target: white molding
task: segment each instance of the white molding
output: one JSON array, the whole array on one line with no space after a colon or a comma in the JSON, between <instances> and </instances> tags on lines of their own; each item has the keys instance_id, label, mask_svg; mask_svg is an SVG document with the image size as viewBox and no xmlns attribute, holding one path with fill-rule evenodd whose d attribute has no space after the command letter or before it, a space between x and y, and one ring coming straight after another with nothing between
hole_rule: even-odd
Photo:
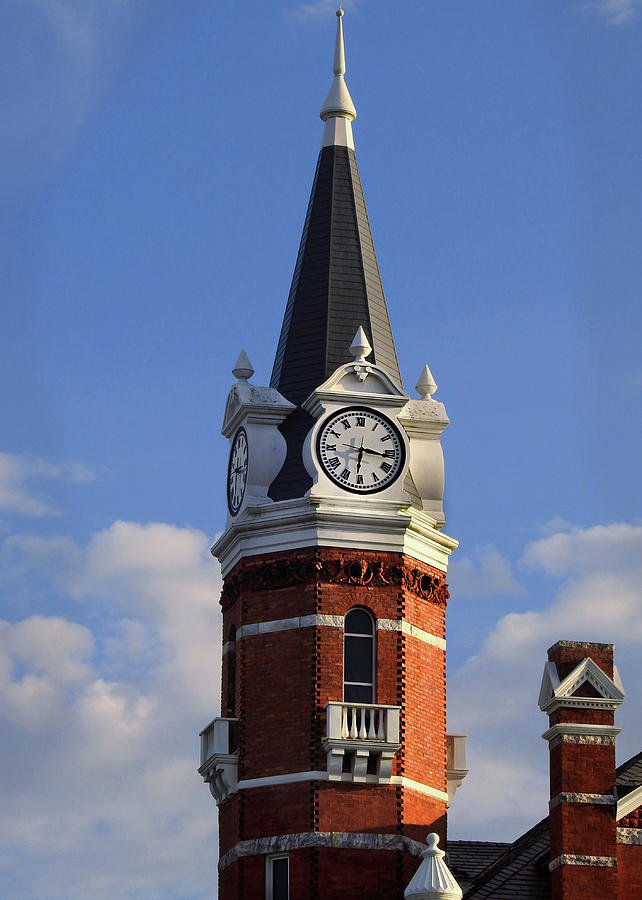
<instances>
[{"instance_id":1,"label":"white molding","mask_svg":"<svg viewBox=\"0 0 642 900\"><path fill-rule=\"evenodd\" d=\"M581 804L606 805L616 805L616 800L613 794L584 793L564 792L560 792L549 801L549 811L562 803Z\"/></svg>"},{"instance_id":2,"label":"white molding","mask_svg":"<svg viewBox=\"0 0 642 900\"><path fill-rule=\"evenodd\" d=\"M223 870L238 859L247 856L258 856L283 855L295 850L316 847L327 847L347 849L404 851L420 858L425 849L424 845L405 836L396 834L348 832L302 832L251 839L239 842L222 855L219 862L219 871Z\"/></svg>"},{"instance_id":3,"label":"white molding","mask_svg":"<svg viewBox=\"0 0 642 900\"><path fill-rule=\"evenodd\" d=\"M442 638L429 633L405 620L378 619L377 622L377 630L401 632L405 634L444 651L446 650L446 641Z\"/></svg>"},{"instance_id":4,"label":"white molding","mask_svg":"<svg viewBox=\"0 0 642 900\"><path fill-rule=\"evenodd\" d=\"M642 828L636 828L616 827L616 840L618 844L632 845L637 846L642 846Z\"/></svg>"},{"instance_id":5,"label":"white molding","mask_svg":"<svg viewBox=\"0 0 642 900\"><path fill-rule=\"evenodd\" d=\"M277 786L304 781L329 781L329 773L325 771L312 771L295 772L249 779L241 779L236 786L236 790L246 790L265 787ZM365 783L384 787L391 786L400 786L443 801L448 803L448 796L446 792L402 776L393 776L383 784L379 781L375 775L368 775ZM341 781L352 782L352 773L343 773Z\"/></svg>"},{"instance_id":6,"label":"white molding","mask_svg":"<svg viewBox=\"0 0 642 900\"><path fill-rule=\"evenodd\" d=\"M396 501L368 497L366 502L361 498L343 497L287 500L247 507L230 523L224 533L212 546L212 554L220 560L223 577L243 558L268 553L312 547L329 547L345 550L367 550L402 553L446 573L450 554L458 545L457 541L440 531L434 517Z\"/></svg>"},{"instance_id":7,"label":"white molding","mask_svg":"<svg viewBox=\"0 0 642 900\"><path fill-rule=\"evenodd\" d=\"M559 867L563 865L592 867L609 868L615 868L617 865L617 858L611 857L571 854L561 854L549 863L549 870L552 872Z\"/></svg>"},{"instance_id":8,"label":"white molding","mask_svg":"<svg viewBox=\"0 0 642 900\"><path fill-rule=\"evenodd\" d=\"M311 614L304 616L250 623L240 627L236 634L237 641L243 638L264 634L310 627L329 627L344 628L344 616L321 614ZM447 642L442 638L431 634L405 620L377 619L377 630L386 631L401 632L422 642L445 651ZM224 646L224 653L229 652L231 641Z\"/></svg>"},{"instance_id":9,"label":"white molding","mask_svg":"<svg viewBox=\"0 0 642 900\"><path fill-rule=\"evenodd\" d=\"M555 663L550 661L545 664L538 703L541 710L549 714L560 707L569 707L603 709L614 709L623 702L625 695L617 668L614 666L614 679L609 678L593 659L587 657L572 670L564 679L560 681ZM602 695L597 698L572 696L585 681L590 684Z\"/></svg>"},{"instance_id":10,"label":"white molding","mask_svg":"<svg viewBox=\"0 0 642 900\"><path fill-rule=\"evenodd\" d=\"M642 784L626 795L617 803L616 818L618 821L625 816L629 815L633 811L642 805Z\"/></svg>"},{"instance_id":11,"label":"white molding","mask_svg":"<svg viewBox=\"0 0 642 900\"><path fill-rule=\"evenodd\" d=\"M615 737L621 732L621 728L615 726L575 723L560 723L553 726L541 735L548 742L567 735L581 737Z\"/></svg>"}]
</instances>

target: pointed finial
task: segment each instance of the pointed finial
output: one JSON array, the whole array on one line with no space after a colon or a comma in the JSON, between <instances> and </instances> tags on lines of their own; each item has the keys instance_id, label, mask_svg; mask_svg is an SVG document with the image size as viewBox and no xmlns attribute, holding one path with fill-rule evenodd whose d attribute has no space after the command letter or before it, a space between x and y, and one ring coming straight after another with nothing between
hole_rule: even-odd
<instances>
[{"instance_id":1,"label":"pointed finial","mask_svg":"<svg viewBox=\"0 0 642 900\"><path fill-rule=\"evenodd\" d=\"M356 111L344 79L346 70L345 53L342 20L344 13L342 9L337 9L337 31L335 45L333 71L335 76L329 92L321 109L320 116L326 123L322 142L322 146L340 145L354 149L351 124L356 117Z\"/></svg>"},{"instance_id":2,"label":"pointed finial","mask_svg":"<svg viewBox=\"0 0 642 900\"><path fill-rule=\"evenodd\" d=\"M357 362L364 362L373 350L362 326L360 326L357 331L349 349L351 354Z\"/></svg>"},{"instance_id":3,"label":"pointed finial","mask_svg":"<svg viewBox=\"0 0 642 900\"><path fill-rule=\"evenodd\" d=\"M239 381L246 381L254 375L254 370L244 349L242 349L234 366L232 373Z\"/></svg>"},{"instance_id":4,"label":"pointed finial","mask_svg":"<svg viewBox=\"0 0 642 900\"><path fill-rule=\"evenodd\" d=\"M437 389L437 385L427 364L423 369L416 385L416 389L422 400L426 400L430 399Z\"/></svg>"},{"instance_id":5,"label":"pointed finial","mask_svg":"<svg viewBox=\"0 0 642 900\"><path fill-rule=\"evenodd\" d=\"M429 833L427 837L427 847L422 853L422 861L413 878L407 887L404 893L405 900L461 900L463 893L442 857L446 856L444 851L438 848L439 836L435 833Z\"/></svg>"},{"instance_id":6,"label":"pointed finial","mask_svg":"<svg viewBox=\"0 0 642 900\"><path fill-rule=\"evenodd\" d=\"M335 76L340 75L345 75L346 71L344 42L342 20L344 13L343 9L339 8L336 12L338 19L336 40L335 45L334 66L333 71Z\"/></svg>"}]
</instances>

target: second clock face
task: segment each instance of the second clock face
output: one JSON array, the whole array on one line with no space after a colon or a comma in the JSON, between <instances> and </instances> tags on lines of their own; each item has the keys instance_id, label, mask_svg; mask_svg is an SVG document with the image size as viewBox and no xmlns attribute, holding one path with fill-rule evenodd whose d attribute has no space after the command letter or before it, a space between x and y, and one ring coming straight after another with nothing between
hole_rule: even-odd
<instances>
[{"instance_id":1,"label":"second clock face","mask_svg":"<svg viewBox=\"0 0 642 900\"><path fill-rule=\"evenodd\" d=\"M317 454L320 465L329 478L347 491L366 494L377 492L391 485L402 471L405 459L405 449L403 440L397 427L383 415L363 407L350 407L333 414L326 420L320 429L317 440Z\"/></svg>"},{"instance_id":2,"label":"second clock face","mask_svg":"<svg viewBox=\"0 0 642 900\"><path fill-rule=\"evenodd\" d=\"M241 427L237 432L232 443L228 464L227 493L228 507L232 517L238 513L244 496L248 474L248 444L246 430Z\"/></svg>"}]
</instances>

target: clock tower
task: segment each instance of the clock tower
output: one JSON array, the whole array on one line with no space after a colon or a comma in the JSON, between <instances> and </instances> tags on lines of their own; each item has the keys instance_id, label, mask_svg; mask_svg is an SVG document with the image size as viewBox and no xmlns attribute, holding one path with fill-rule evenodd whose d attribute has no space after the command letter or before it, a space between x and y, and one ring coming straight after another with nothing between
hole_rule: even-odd
<instances>
[{"instance_id":1,"label":"clock tower","mask_svg":"<svg viewBox=\"0 0 642 900\"><path fill-rule=\"evenodd\" d=\"M220 830L219 891L220 900L318 900L401 898L421 860L426 832L436 832L444 845L447 802L465 774L461 736L446 736L445 643L446 572L449 555L458 543L442 531L444 471L440 437L448 422L444 405L433 398L436 386L427 365L419 377L416 400L404 392L354 152L352 125L356 112L346 85L342 17L339 9L332 85L322 108L323 139L269 387L252 384L253 369L244 351L238 358L222 428L230 443L226 530L211 549L222 565L223 653L221 715L201 732L201 773L218 805Z\"/></svg>"}]
</instances>

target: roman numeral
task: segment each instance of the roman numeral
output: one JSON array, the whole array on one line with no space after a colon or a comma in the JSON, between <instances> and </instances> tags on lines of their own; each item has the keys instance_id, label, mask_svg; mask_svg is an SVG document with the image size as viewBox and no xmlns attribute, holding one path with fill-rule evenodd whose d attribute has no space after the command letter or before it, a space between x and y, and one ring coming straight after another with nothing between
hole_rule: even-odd
<instances>
[{"instance_id":1,"label":"roman numeral","mask_svg":"<svg viewBox=\"0 0 642 900\"><path fill-rule=\"evenodd\" d=\"M349 430L351 427L350 423L348 419L341 419L339 424L343 425L343 426L345 430Z\"/></svg>"},{"instance_id":2,"label":"roman numeral","mask_svg":"<svg viewBox=\"0 0 642 900\"><path fill-rule=\"evenodd\" d=\"M364 481L363 480L363 476L362 474L358 474L357 477L357 485L363 485Z\"/></svg>"},{"instance_id":3,"label":"roman numeral","mask_svg":"<svg viewBox=\"0 0 642 900\"><path fill-rule=\"evenodd\" d=\"M374 432L378 426L379 423L375 422L371 430Z\"/></svg>"},{"instance_id":4,"label":"roman numeral","mask_svg":"<svg viewBox=\"0 0 642 900\"><path fill-rule=\"evenodd\" d=\"M329 459L327 464L329 468L335 469L339 466L340 462L339 458L337 457L332 457L334 458Z\"/></svg>"},{"instance_id":5,"label":"roman numeral","mask_svg":"<svg viewBox=\"0 0 642 900\"><path fill-rule=\"evenodd\" d=\"M340 437L341 435L340 433L333 430L332 429L329 433L335 436L336 437Z\"/></svg>"},{"instance_id":6,"label":"roman numeral","mask_svg":"<svg viewBox=\"0 0 642 900\"><path fill-rule=\"evenodd\" d=\"M388 473L392 468L392 466L388 463L384 461L385 462L382 462L380 467L384 472Z\"/></svg>"},{"instance_id":7,"label":"roman numeral","mask_svg":"<svg viewBox=\"0 0 642 900\"><path fill-rule=\"evenodd\" d=\"M336 451L336 444L326 444L326 451ZM394 455L392 452L391 450L391 454Z\"/></svg>"},{"instance_id":8,"label":"roman numeral","mask_svg":"<svg viewBox=\"0 0 642 900\"><path fill-rule=\"evenodd\" d=\"M346 480L348 479L350 475L350 471L346 468L344 468L339 477L342 479Z\"/></svg>"},{"instance_id":9,"label":"roman numeral","mask_svg":"<svg viewBox=\"0 0 642 900\"><path fill-rule=\"evenodd\" d=\"M391 439L391 436L387 434L381 438L382 443L383 442L388 441Z\"/></svg>"},{"instance_id":10,"label":"roman numeral","mask_svg":"<svg viewBox=\"0 0 642 900\"><path fill-rule=\"evenodd\" d=\"M381 480L376 472L372 472L371 474L373 482L377 482Z\"/></svg>"},{"instance_id":11,"label":"roman numeral","mask_svg":"<svg viewBox=\"0 0 642 900\"><path fill-rule=\"evenodd\" d=\"M356 427L365 427L365 417L356 417Z\"/></svg>"},{"instance_id":12,"label":"roman numeral","mask_svg":"<svg viewBox=\"0 0 642 900\"><path fill-rule=\"evenodd\" d=\"M392 449L386 449L384 453L385 458L386 457L393 458L395 457L395 451Z\"/></svg>"}]
</instances>

